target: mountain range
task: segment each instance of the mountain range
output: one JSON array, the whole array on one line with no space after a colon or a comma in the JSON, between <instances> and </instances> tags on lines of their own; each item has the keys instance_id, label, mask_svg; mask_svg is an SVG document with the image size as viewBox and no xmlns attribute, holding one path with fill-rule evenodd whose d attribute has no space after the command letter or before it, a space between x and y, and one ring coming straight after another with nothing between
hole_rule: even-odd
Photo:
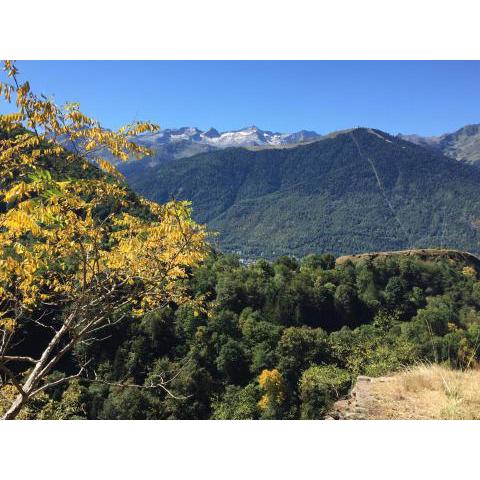
<instances>
[{"instance_id":1,"label":"mountain range","mask_svg":"<svg viewBox=\"0 0 480 480\"><path fill-rule=\"evenodd\" d=\"M166 144L186 142L196 143L218 148L237 147L248 147L270 145L282 145L302 142L320 137L319 134L313 131L302 130L294 133L281 133L262 130L255 126L251 126L239 130L231 131L219 132L214 128L203 131L195 127L185 127L177 129L166 129L154 134L148 135L141 138L142 143L152 146Z\"/></svg>"},{"instance_id":2,"label":"mountain range","mask_svg":"<svg viewBox=\"0 0 480 480\"><path fill-rule=\"evenodd\" d=\"M165 149L198 144L209 150L188 157L177 152L177 157L168 161L145 160L124 164L121 168L132 188L139 193L160 203L172 197L192 200L194 217L219 233L218 242L220 249L237 252L245 258L277 256L283 254L305 255L309 253L330 251L337 254L430 247L449 247L479 252L480 241L480 169L468 164L475 162L458 161L445 155L440 148L422 144L370 128L358 128L310 138L302 142L254 145L221 149L206 142L184 139L163 144Z\"/></svg>"},{"instance_id":3,"label":"mountain range","mask_svg":"<svg viewBox=\"0 0 480 480\"><path fill-rule=\"evenodd\" d=\"M338 131L323 136L315 131L303 130L291 133L282 133L263 130L255 126L251 126L238 130L220 132L213 127L204 131L195 127L184 127L176 129L164 129L157 133L138 137L135 141L152 149L153 155L141 162L138 168L153 166L164 161L192 156L197 154L215 150L233 147L242 147L256 149L290 147L337 135ZM399 138L442 153L446 156L462 162L469 163L480 167L480 124L466 125L453 133L448 133L438 136L423 136L416 134L397 134Z\"/></svg>"},{"instance_id":4,"label":"mountain range","mask_svg":"<svg viewBox=\"0 0 480 480\"><path fill-rule=\"evenodd\" d=\"M289 146L319 139L321 136L316 132L304 130L292 133L281 133L262 130L255 126L251 126L240 130L220 132L213 128L203 131L195 127L184 127L176 129L164 129L157 133L144 135L135 138L135 142L147 147L152 151L152 155L136 163L138 169L142 169L155 166L163 162L191 156L210 151L232 147L261 148Z\"/></svg>"},{"instance_id":5,"label":"mountain range","mask_svg":"<svg viewBox=\"0 0 480 480\"><path fill-rule=\"evenodd\" d=\"M452 133L447 133L439 136L423 137L415 134L411 135L399 135L401 138L425 147L442 152L443 154L456 160L480 166L480 124L475 124L471 125L467 125Z\"/></svg>"}]
</instances>

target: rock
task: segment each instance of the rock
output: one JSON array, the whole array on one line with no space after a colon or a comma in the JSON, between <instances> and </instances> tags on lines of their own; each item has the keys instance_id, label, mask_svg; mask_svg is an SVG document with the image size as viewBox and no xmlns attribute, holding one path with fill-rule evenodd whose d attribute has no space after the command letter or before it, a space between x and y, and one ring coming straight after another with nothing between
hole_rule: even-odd
<instances>
[{"instance_id":1,"label":"rock","mask_svg":"<svg viewBox=\"0 0 480 480\"><path fill-rule=\"evenodd\" d=\"M381 380L376 378L361 375L357 377L357 381L347 397L339 400L333 405L332 409L325 418L343 420L363 420L368 419L368 412L375 400L370 391L370 385Z\"/></svg>"}]
</instances>

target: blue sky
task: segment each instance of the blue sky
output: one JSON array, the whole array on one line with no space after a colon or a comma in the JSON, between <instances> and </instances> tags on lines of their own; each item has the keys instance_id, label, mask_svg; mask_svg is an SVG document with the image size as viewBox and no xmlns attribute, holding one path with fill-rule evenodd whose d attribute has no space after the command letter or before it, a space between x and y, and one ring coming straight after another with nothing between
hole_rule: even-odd
<instances>
[{"instance_id":1,"label":"blue sky","mask_svg":"<svg viewBox=\"0 0 480 480\"><path fill-rule=\"evenodd\" d=\"M204 129L212 126L220 130L237 129L254 124L263 129L284 132L306 129L322 133L358 125L378 128L391 133L418 133L424 135L435 135L456 130L467 123L480 123L480 62L444 61L278 61L20 61L17 66L35 91L54 96L57 102L79 101L84 111L101 121L105 127L115 128L133 120L148 120L158 123L164 128L194 126Z\"/></svg>"}]
</instances>

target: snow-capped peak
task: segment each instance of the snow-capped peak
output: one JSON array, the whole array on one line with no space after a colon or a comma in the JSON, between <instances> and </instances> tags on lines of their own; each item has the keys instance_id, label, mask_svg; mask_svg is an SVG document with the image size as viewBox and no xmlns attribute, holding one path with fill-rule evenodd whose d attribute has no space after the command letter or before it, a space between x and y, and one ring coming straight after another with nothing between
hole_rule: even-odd
<instances>
[{"instance_id":1,"label":"snow-capped peak","mask_svg":"<svg viewBox=\"0 0 480 480\"><path fill-rule=\"evenodd\" d=\"M256 126L253 125L242 129L231 131L219 132L213 127L206 131L202 131L194 127L184 127L177 129L165 129L156 134L144 139L143 143L148 143L153 144L157 143L164 144L180 142L191 142L205 144L218 148L275 145L282 145L301 142L309 139L313 139L320 136L317 132L303 130L293 133L277 133L262 130Z\"/></svg>"}]
</instances>

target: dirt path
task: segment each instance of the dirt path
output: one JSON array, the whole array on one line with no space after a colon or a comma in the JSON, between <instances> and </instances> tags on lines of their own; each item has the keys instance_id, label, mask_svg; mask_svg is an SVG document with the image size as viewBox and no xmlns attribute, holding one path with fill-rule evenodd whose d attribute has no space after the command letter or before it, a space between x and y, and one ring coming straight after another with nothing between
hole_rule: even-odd
<instances>
[{"instance_id":1,"label":"dirt path","mask_svg":"<svg viewBox=\"0 0 480 480\"><path fill-rule=\"evenodd\" d=\"M372 390L375 384L388 382L390 377L380 377L376 378L364 376L359 376L355 385L346 399L343 399L336 402L326 419L331 420L361 420L369 418L379 399Z\"/></svg>"}]
</instances>

